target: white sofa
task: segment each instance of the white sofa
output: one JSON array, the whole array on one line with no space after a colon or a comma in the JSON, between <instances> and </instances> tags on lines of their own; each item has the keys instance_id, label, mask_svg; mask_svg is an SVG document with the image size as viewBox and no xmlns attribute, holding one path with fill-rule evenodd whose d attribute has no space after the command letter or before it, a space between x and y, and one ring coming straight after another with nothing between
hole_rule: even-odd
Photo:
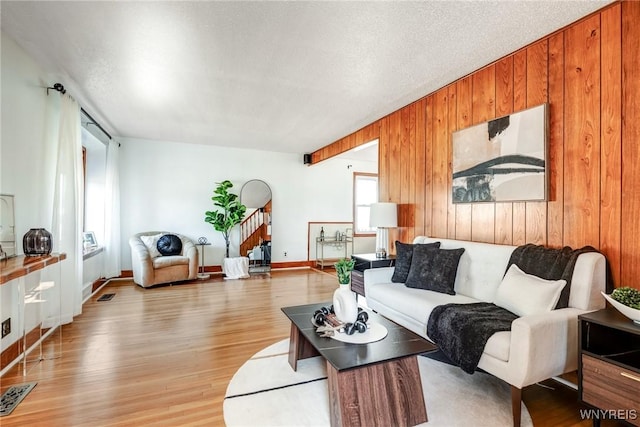
<instances>
[{"instance_id":1,"label":"white sofa","mask_svg":"<svg viewBox=\"0 0 640 427\"><path fill-rule=\"evenodd\" d=\"M511 331L498 332L489 337L477 367L511 384L514 425L520 426L520 413L521 391L523 387L577 369L578 357L577 315L605 307L605 301L599 293L605 290L606 272L606 261L602 253L590 252L578 255L571 283L568 308L558 309L546 313L520 317L513 321ZM502 280L511 255L516 246L511 246L434 238L419 236L414 239L414 244L440 242L440 249L465 248L458 266L454 289L456 294L452 295L426 290L410 288L401 283L391 283L394 267L370 269L364 271L364 283L367 305L374 311L428 339L427 322L431 311L438 305L452 303L493 302L496 291Z\"/></svg>"},{"instance_id":2,"label":"white sofa","mask_svg":"<svg viewBox=\"0 0 640 427\"><path fill-rule=\"evenodd\" d=\"M161 231L149 231L136 234L130 238L129 242L131 250L133 275L135 283L144 288L150 287L156 285L196 279L198 270L198 251L192 240L185 236L177 233L172 233ZM162 236L166 234L173 234L179 237L182 244L182 249L179 255L160 256L160 252L152 253L149 248L143 241L143 236L156 237Z\"/></svg>"}]
</instances>

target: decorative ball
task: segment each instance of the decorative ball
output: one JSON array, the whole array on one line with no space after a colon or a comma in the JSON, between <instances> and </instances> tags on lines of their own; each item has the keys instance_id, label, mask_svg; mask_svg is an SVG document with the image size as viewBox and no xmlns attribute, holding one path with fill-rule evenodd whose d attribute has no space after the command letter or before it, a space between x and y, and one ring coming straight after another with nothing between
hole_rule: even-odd
<instances>
[{"instance_id":1,"label":"decorative ball","mask_svg":"<svg viewBox=\"0 0 640 427\"><path fill-rule=\"evenodd\" d=\"M367 312L366 311L362 311L358 313L357 320L362 322L366 324L366 323L368 320L369 316Z\"/></svg>"},{"instance_id":2,"label":"decorative ball","mask_svg":"<svg viewBox=\"0 0 640 427\"><path fill-rule=\"evenodd\" d=\"M316 325L323 325L326 319L325 314L321 312L316 312L314 315L314 323L315 321Z\"/></svg>"},{"instance_id":3,"label":"decorative ball","mask_svg":"<svg viewBox=\"0 0 640 427\"><path fill-rule=\"evenodd\" d=\"M207 238L205 237L199 237L198 239L198 243L201 244L206 244L207 242Z\"/></svg>"},{"instance_id":4,"label":"decorative ball","mask_svg":"<svg viewBox=\"0 0 640 427\"><path fill-rule=\"evenodd\" d=\"M344 330L347 335L352 335L357 331L357 327L356 324L352 323L346 323L344 327Z\"/></svg>"}]
</instances>

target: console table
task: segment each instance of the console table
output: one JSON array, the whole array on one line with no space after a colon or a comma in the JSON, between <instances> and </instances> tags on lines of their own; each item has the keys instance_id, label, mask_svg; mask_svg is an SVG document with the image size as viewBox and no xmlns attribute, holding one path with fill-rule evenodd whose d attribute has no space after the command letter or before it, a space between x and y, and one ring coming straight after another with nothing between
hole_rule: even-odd
<instances>
[{"instance_id":1,"label":"console table","mask_svg":"<svg viewBox=\"0 0 640 427\"><path fill-rule=\"evenodd\" d=\"M26 374L29 368L43 359L60 357L62 340L61 331L61 299L60 262L66 259L66 253L43 256L27 256L21 255L0 261L0 284L2 288L2 297L7 299L6 306L3 300L3 349L0 365L0 376L17 363L21 362L23 374ZM47 354L43 353L42 343L49 335L51 344L48 349Z\"/></svg>"},{"instance_id":2,"label":"console table","mask_svg":"<svg viewBox=\"0 0 640 427\"><path fill-rule=\"evenodd\" d=\"M328 247L333 248L335 254L338 250L343 253L343 258L348 258L348 248L350 244L352 246L351 251L353 251L353 238L349 236L344 236L340 239L333 237L316 237L316 265L323 269L327 264L331 265L340 259L339 258L331 257L327 258L325 254L325 248Z\"/></svg>"},{"instance_id":3,"label":"console table","mask_svg":"<svg viewBox=\"0 0 640 427\"><path fill-rule=\"evenodd\" d=\"M351 274L351 290L360 295L365 296L364 281L364 272L366 269L387 267L395 266L395 255L388 255L387 257L381 258L377 257L375 253L369 253L365 254L353 254L351 258L355 261L354 268Z\"/></svg>"},{"instance_id":4,"label":"console table","mask_svg":"<svg viewBox=\"0 0 640 427\"><path fill-rule=\"evenodd\" d=\"M593 426L600 426L600 417L621 419L640 427L640 328L612 307L579 316L579 358L578 381L579 399L590 407L602 410L595 412L599 415L593 417Z\"/></svg>"}]
</instances>

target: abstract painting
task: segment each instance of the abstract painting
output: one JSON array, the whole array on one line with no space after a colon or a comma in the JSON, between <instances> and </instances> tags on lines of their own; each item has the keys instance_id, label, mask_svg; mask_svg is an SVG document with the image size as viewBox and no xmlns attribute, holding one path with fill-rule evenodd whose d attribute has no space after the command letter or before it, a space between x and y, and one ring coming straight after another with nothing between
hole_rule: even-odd
<instances>
[{"instance_id":1,"label":"abstract painting","mask_svg":"<svg viewBox=\"0 0 640 427\"><path fill-rule=\"evenodd\" d=\"M452 194L453 203L528 201L541 201L547 199L547 137L548 133L547 114L547 103L503 117L494 119L453 133L452 139L453 151L453 171Z\"/></svg>"}]
</instances>

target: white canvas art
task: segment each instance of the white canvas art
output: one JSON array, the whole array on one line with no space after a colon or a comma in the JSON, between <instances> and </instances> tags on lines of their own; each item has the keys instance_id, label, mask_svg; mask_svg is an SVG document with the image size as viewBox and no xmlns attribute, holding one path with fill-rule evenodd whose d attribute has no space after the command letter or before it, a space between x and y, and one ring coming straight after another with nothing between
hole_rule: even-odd
<instances>
[{"instance_id":1,"label":"white canvas art","mask_svg":"<svg viewBox=\"0 0 640 427\"><path fill-rule=\"evenodd\" d=\"M525 201L536 201L547 200L547 104L542 105L476 125L453 133L452 141L453 147L453 169L452 198L454 203Z\"/></svg>"}]
</instances>

